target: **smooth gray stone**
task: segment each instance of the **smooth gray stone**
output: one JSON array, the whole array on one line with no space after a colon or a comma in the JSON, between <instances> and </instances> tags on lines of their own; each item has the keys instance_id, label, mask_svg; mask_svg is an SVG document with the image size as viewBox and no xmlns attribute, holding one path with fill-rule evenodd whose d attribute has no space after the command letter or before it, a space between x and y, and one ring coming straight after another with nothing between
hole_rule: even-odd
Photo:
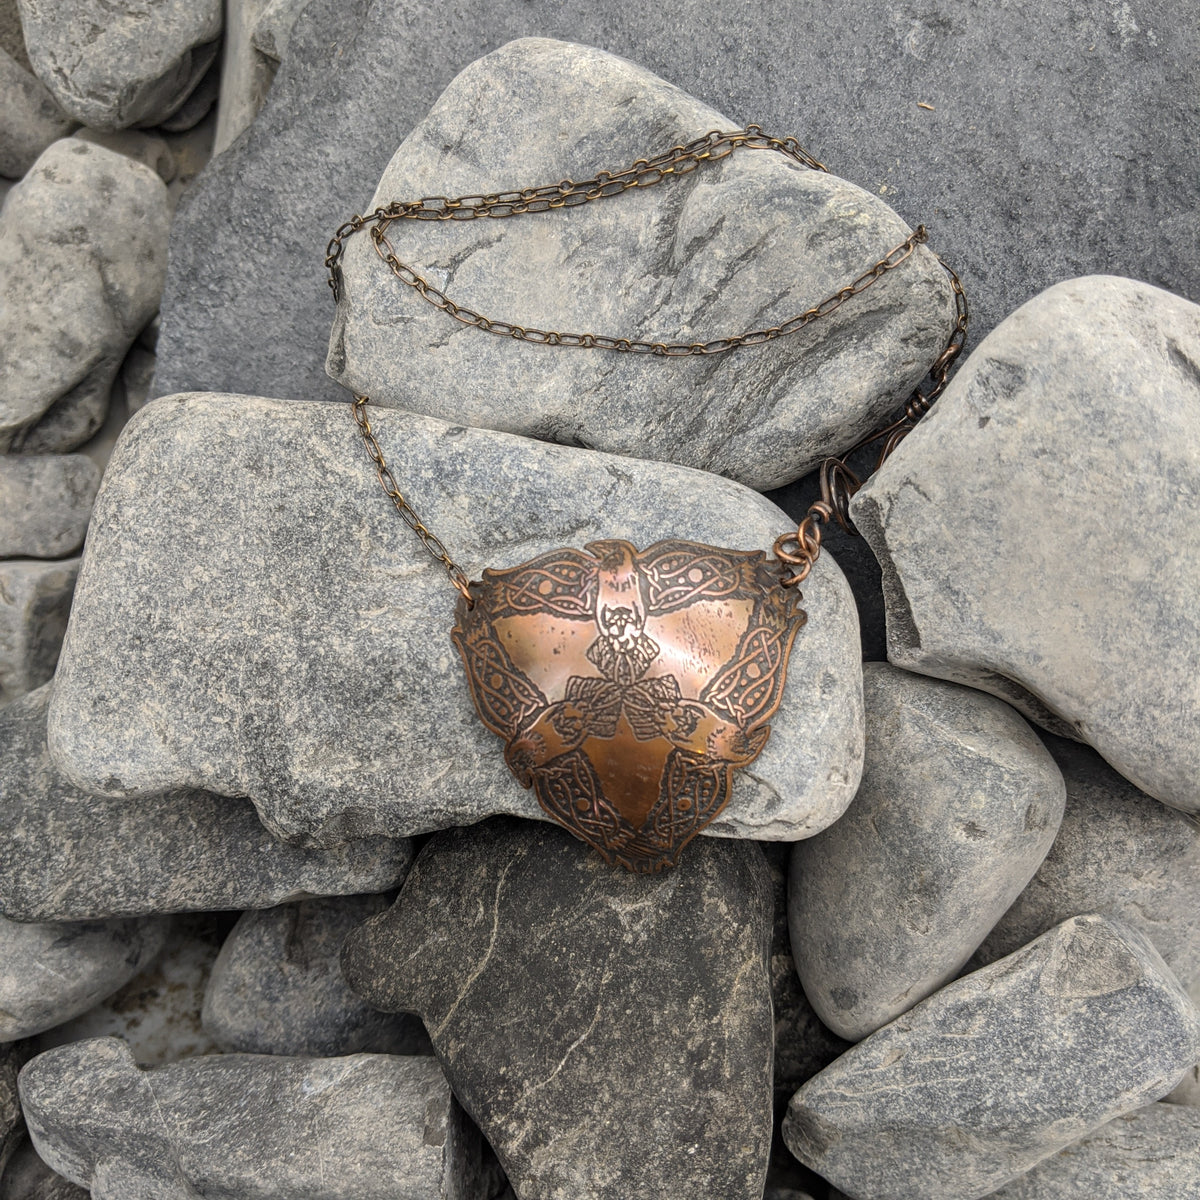
<instances>
[{"instance_id":1,"label":"smooth gray stone","mask_svg":"<svg viewBox=\"0 0 1200 1200\"><path fill-rule=\"evenodd\" d=\"M944 349L956 315L949 278L929 249L918 248L907 262L798 334L726 355L682 359L540 348L482 333L425 304L383 264L366 232L347 241L343 285L326 368L339 383L378 402L448 420L636 457L670 461L719 473L761 490L787 483L877 428L902 405ZM521 326L690 343L781 324L858 278L909 236L910 228L882 199L838 178L764 152L742 151L686 177L573 210L511 220L396 224L387 232L396 256L461 304ZM510 43L463 69L392 157L367 209L423 195L483 195L565 178L582 180L737 123L637 65L590 47L531 37Z\"/></svg>"},{"instance_id":2,"label":"smooth gray stone","mask_svg":"<svg viewBox=\"0 0 1200 1200\"><path fill-rule=\"evenodd\" d=\"M793 954L806 995L825 1024L840 1036L856 1042L907 1010L953 978L1032 877L1051 846L1063 814L1065 790L1061 772L1031 728L1007 705L979 692L913 675L885 664L863 664L867 748L863 777L853 805L831 828L792 847L788 908ZM1060 920L1059 916L1017 941L1013 950Z\"/></svg>"},{"instance_id":3,"label":"smooth gray stone","mask_svg":"<svg viewBox=\"0 0 1200 1200\"><path fill-rule=\"evenodd\" d=\"M44 684L53 676L66 629L80 561L74 558L56 561L14 559L0 562L0 708Z\"/></svg>"},{"instance_id":4,"label":"smooth gray stone","mask_svg":"<svg viewBox=\"0 0 1200 1200\"><path fill-rule=\"evenodd\" d=\"M196 389L337 398L338 388L320 376L332 311L320 257L329 235L353 211L362 212L392 152L464 65L514 38L536 34L583 43L631 58L740 123L756 121L773 134L794 134L831 168L930 228L932 246L963 275L976 338L1034 293L1059 279L1120 267L1185 295L1200 296L1200 264L1195 253L1200 193L1193 138L1200 107L1193 77L1200 41L1192 0L1165 0L1151 11L1072 0L1037 7L975 4L961 10L897 5L893 0L848 0L835 6L769 0L750 6L688 0L643 4L573 0L527 0L515 5L459 0L452 6L345 0L314 0L297 21L281 71L251 132L206 171L174 229L160 393ZM1014 55L1014 46L1037 46L1037 53Z\"/></svg>"},{"instance_id":5,"label":"smooth gray stone","mask_svg":"<svg viewBox=\"0 0 1200 1200\"><path fill-rule=\"evenodd\" d=\"M159 0L152 4L125 0L18 0L28 53L33 69L64 110L84 124L101 130L162 123L183 105L217 56L222 25L221 0Z\"/></svg>"},{"instance_id":6,"label":"smooth gray stone","mask_svg":"<svg viewBox=\"0 0 1200 1200\"><path fill-rule=\"evenodd\" d=\"M83 444L102 424L113 379L135 337L157 308L166 266L168 211L166 187L155 172L131 158L77 138L64 138L49 147L5 200L0 218L0 451L63 452Z\"/></svg>"},{"instance_id":7,"label":"smooth gray stone","mask_svg":"<svg viewBox=\"0 0 1200 1200\"><path fill-rule=\"evenodd\" d=\"M1200 982L1200 826L1193 818L1153 802L1110 768L1089 748L1057 738L1049 744L1066 780L1067 809L1056 840L1036 874L981 945L977 957L985 963L1004 956L1067 917L1087 912L1105 912L1144 932L1185 987Z\"/></svg>"},{"instance_id":8,"label":"smooth gray stone","mask_svg":"<svg viewBox=\"0 0 1200 1200\"><path fill-rule=\"evenodd\" d=\"M18 7L17 0L0 0L0 47L26 70L30 69Z\"/></svg>"},{"instance_id":9,"label":"smooth gray stone","mask_svg":"<svg viewBox=\"0 0 1200 1200\"><path fill-rule=\"evenodd\" d=\"M406 872L413 851L406 840L366 839L331 849L306 849L275 841L262 826L249 802L187 790L132 801L103 799L74 787L52 763L46 744L46 720L51 684L0 711L0 860L10 865L0 875L0 914L19 921L65 921L192 911L263 907L316 895L385 891L397 885Z\"/></svg>"},{"instance_id":10,"label":"smooth gray stone","mask_svg":"<svg viewBox=\"0 0 1200 1200\"><path fill-rule=\"evenodd\" d=\"M266 825L281 836L325 845L375 833L393 836L476 822L497 811L542 818L534 793L523 790L504 763L501 741L478 721L452 641L456 592L388 502L367 459L348 407L237 396L187 395L154 400L128 424L98 495L50 719L51 752L76 783L100 794L132 797L189 785L253 799ZM751 491L718 476L458 427L394 410L376 409L370 418L401 487L472 579L485 567L508 567L560 546L619 536L641 548L670 536L729 547L768 549L789 518ZM822 554L804 591L808 622L796 640L783 699L763 754L736 778L729 805L707 833L786 841L810 835L837 819L855 793L861 761L861 673L852 598L834 562Z\"/></svg>"},{"instance_id":11,"label":"smooth gray stone","mask_svg":"<svg viewBox=\"0 0 1200 1200\"><path fill-rule=\"evenodd\" d=\"M206 72L181 106L169 117L157 123L162 130L169 133L180 133L190 130L206 118L213 109L218 99L220 78L220 65L215 59Z\"/></svg>"},{"instance_id":12,"label":"smooth gray stone","mask_svg":"<svg viewBox=\"0 0 1200 1200\"><path fill-rule=\"evenodd\" d=\"M135 129L126 129L115 131L100 131L84 127L75 132L74 137L124 155L142 163L156 172L164 183L170 184L177 175L177 166L166 140L160 132Z\"/></svg>"},{"instance_id":13,"label":"smooth gray stone","mask_svg":"<svg viewBox=\"0 0 1200 1200\"><path fill-rule=\"evenodd\" d=\"M323 1056L364 1052L397 1054L430 1053L428 1038L416 1017L381 1013L353 993L342 976L339 959L344 938L355 928L390 906L382 894L315 899L244 913L221 948L204 998L203 1027L225 1050L286 1055L305 1054Z\"/></svg>"},{"instance_id":14,"label":"smooth gray stone","mask_svg":"<svg viewBox=\"0 0 1200 1200\"><path fill-rule=\"evenodd\" d=\"M168 918L150 918L70 923L18 923L0 916L0 1043L28 1037L66 1022L117 991L147 966L162 948L169 924Z\"/></svg>"},{"instance_id":15,"label":"smooth gray stone","mask_svg":"<svg viewBox=\"0 0 1200 1200\"><path fill-rule=\"evenodd\" d=\"M18 179L25 174L44 150L53 142L69 133L74 122L59 107L45 85L0 47L0 176Z\"/></svg>"},{"instance_id":16,"label":"smooth gray stone","mask_svg":"<svg viewBox=\"0 0 1200 1200\"><path fill-rule=\"evenodd\" d=\"M0 558L26 557L55 558L75 552L82 546L101 472L83 455L24 456L0 455Z\"/></svg>"},{"instance_id":17,"label":"smooth gray stone","mask_svg":"<svg viewBox=\"0 0 1200 1200\"><path fill-rule=\"evenodd\" d=\"M888 657L896 665L994 692L1046 727L1090 743L1115 769L1153 797L1188 812L1200 812L1200 675L1193 669L1200 640L1200 437L1200 306L1133 280L1099 276L1060 283L1017 310L975 350L933 410L854 499L850 512L882 564L888 624ZM1119 538L1131 512L1141 517L1134 541Z\"/></svg>"},{"instance_id":18,"label":"smooth gray stone","mask_svg":"<svg viewBox=\"0 0 1200 1200\"><path fill-rule=\"evenodd\" d=\"M521 1200L647 1200L694 1195L733 1200L762 1200L770 1149L772 1028L768 955L771 921L769 870L757 845L699 839L672 871L651 876L614 869L560 828L501 818L480 825L437 833L423 849L394 906L347 938L341 962L350 986L381 1009L420 1013L456 1094L487 1137Z\"/></svg>"},{"instance_id":19,"label":"smooth gray stone","mask_svg":"<svg viewBox=\"0 0 1200 1200\"><path fill-rule=\"evenodd\" d=\"M1144 935L1101 915L1072 918L1009 957L957 980L863 1041L800 1089L789 1106L782 1133L792 1154L851 1196L882 1200L977 1200L1111 1120L1166 1095L1200 1054L1200 1015Z\"/></svg>"},{"instance_id":20,"label":"smooth gray stone","mask_svg":"<svg viewBox=\"0 0 1200 1200\"><path fill-rule=\"evenodd\" d=\"M1159 1103L1123 1115L1044 1162L1025 1175L992 1194L992 1200L1130 1200L1191 1200L1200 1194L1200 1111Z\"/></svg>"},{"instance_id":21,"label":"smooth gray stone","mask_svg":"<svg viewBox=\"0 0 1200 1200\"><path fill-rule=\"evenodd\" d=\"M90 1193L53 1172L41 1159L28 1141L22 1141L0 1178L0 1200L89 1200Z\"/></svg>"},{"instance_id":22,"label":"smooth gray stone","mask_svg":"<svg viewBox=\"0 0 1200 1200\"><path fill-rule=\"evenodd\" d=\"M434 1058L363 1055L333 1058L212 1055L140 1071L122 1041L107 1038L75 1043L39 1055L21 1071L20 1094L32 1140L39 1154L54 1170L91 1191L93 1200L194 1200L202 1194L305 1200L335 1195L341 1200L488 1200L490 1179L483 1167L479 1135L466 1120Z\"/></svg>"}]
</instances>

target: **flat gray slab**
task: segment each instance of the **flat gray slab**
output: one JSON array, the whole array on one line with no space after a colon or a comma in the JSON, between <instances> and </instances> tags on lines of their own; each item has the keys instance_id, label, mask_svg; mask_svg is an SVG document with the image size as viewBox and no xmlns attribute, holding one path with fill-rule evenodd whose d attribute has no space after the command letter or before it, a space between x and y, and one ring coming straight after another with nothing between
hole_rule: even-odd
<instances>
[{"instance_id":1,"label":"flat gray slab","mask_svg":"<svg viewBox=\"0 0 1200 1200\"><path fill-rule=\"evenodd\" d=\"M387 501L366 456L348 407L233 396L192 395L154 401L130 422L110 465L97 500L52 711L50 741L56 760L78 784L105 795L131 797L186 786L253 798L266 825L282 836L326 844L374 834L394 836L474 822L499 811L541 818L535 795L521 788L504 763L502 742L478 721L451 633L457 593ZM416 508L473 579L486 567L509 567L561 546L620 536L641 549L670 536L737 549L767 549L790 521L751 490L710 474L545 444L375 408L371 418L391 466ZM854 795L861 763L861 673L852 597L834 562L823 555L804 591L808 622L797 637L782 701L763 755L737 776L728 808L708 830L718 835L788 840L809 835L837 818Z\"/></svg>"},{"instance_id":2,"label":"flat gray slab","mask_svg":"<svg viewBox=\"0 0 1200 1200\"><path fill-rule=\"evenodd\" d=\"M992 691L1051 729L1091 743L1114 768L1151 796L1187 812L1200 812L1200 674L1195 669L1200 632L1200 306L1133 280L1096 276L1059 283L1007 318L971 355L927 418L853 500L852 515L883 566L890 660L898 666ZM1136 534L1120 532L1136 512Z\"/></svg>"}]
</instances>

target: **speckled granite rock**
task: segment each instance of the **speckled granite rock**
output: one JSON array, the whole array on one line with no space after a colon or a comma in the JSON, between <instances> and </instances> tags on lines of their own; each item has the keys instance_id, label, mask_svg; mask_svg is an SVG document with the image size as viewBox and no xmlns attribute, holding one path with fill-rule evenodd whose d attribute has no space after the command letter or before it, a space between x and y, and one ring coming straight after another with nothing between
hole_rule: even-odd
<instances>
[{"instance_id":1,"label":"speckled granite rock","mask_svg":"<svg viewBox=\"0 0 1200 1200\"><path fill-rule=\"evenodd\" d=\"M262 907L315 895L383 891L395 886L407 870L412 848L405 840L366 839L335 849L311 850L272 840L247 802L189 790L130 802L90 796L69 783L52 763L46 746L46 714L51 692L50 684L0 711L0 860L8 864L0 876L0 914L21 921L72 920L186 911Z\"/></svg>"},{"instance_id":2,"label":"speckled granite rock","mask_svg":"<svg viewBox=\"0 0 1200 1200\"><path fill-rule=\"evenodd\" d=\"M351 991L342 976L339 960L343 940L355 927L389 907L389 900L379 894L311 900L244 913L221 948L204 998L203 1027L227 1050L284 1055L306 1054L322 1056L364 1052L401 1054L430 1053L427 1035L416 1017L383 1013L373 1008Z\"/></svg>"},{"instance_id":3,"label":"speckled granite rock","mask_svg":"<svg viewBox=\"0 0 1200 1200\"><path fill-rule=\"evenodd\" d=\"M689 1195L761 1200L771 1140L770 880L758 846L699 839L672 872L639 876L611 868L558 827L499 819L438 834L423 848L393 908L347 938L342 961L349 984L379 1008L421 1013L456 1094L481 1127L522 1200L650 1200Z\"/></svg>"},{"instance_id":4,"label":"speckled granite rock","mask_svg":"<svg viewBox=\"0 0 1200 1200\"><path fill-rule=\"evenodd\" d=\"M27 1037L68 1021L121 988L155 957L163 945L169 923L163 917L80 923L16 923L0 916L0 1041L8 1042Z\"/></svg>"},{"instance_id":5,"label":"speckled granite rock","mask_svg":"<svg viewBox=\"0 0 1200 1200\"><path fill-rule=\"evenodd\" d=\"M59 107L45 85L0 47L0 175L19 179L51 143L67 134L74 123Z\"/></svg>"},{"instance_id":6,"label":"speckled granite rock","mask_svg":"<svg viewBox=\"0 0 1200 1200\"><path fill-rule=\"evenodd\" d=\"M55 561L15 559L0 562L0 707L43 685L54 673L68 620L80 559L75 558Z\"/></svg>"},{"instance_id":7,"label":"speckled granite rock","mask_svg":"<svg viewBox=\"0 0 1200 1200\"><path fill-rule=\"evenodd\" d=\"M1200 1015L1143 934L1104 917L1092 915L1070 919L1011 956L952 983L859 1044L801 1088L790 1104L783 1133L791 1152L844 1192L877 1200L977 1200L1111 1120L1166 1095L1200 1052Z\"/></svg>"},{"instance_id":8,"label":"speckled granite rock","mask_svg":"<svg viewBox=\"0 0 1200 1200\"><path fill-rule=\"evenodd\" d=\"M50 722L51 751L76 782L102 794L132 796L186 785L253 798L265 823L279 834L324 844L372 834L398 835L475 822L497 811L541 818L535 795L522 789L504 764L501 743L477 718L451 637L456 593L387 501L367 460L348 407L232 396L193 395L156 400L130 421L97 499ZM642 548L669 536L745 549L767 548L789 521L779 510L745 488L709 474L539 443L379 408L371 419L393 469L419 511L472 578L483 568L515 565L551 548L622 536ZM783 700L764 753L736 779L729 806L707 832L770 840L808 836L837 818L855 793L861 755L861 675L852 600L835 564L823 554L804 593L809 622L798 636ZM230 697L236 697L239 720L229 721Z\"/></svg>"},{"instance_id":9,"label":"speckled granite rock","mask_svg":"<svg viewBox=\"0 0 1200 1200\"><path fill-rule=\"evenodd\" d=\"M803 989L824 1023L841 1036L857 1042L951 980L1033 875L1052 844L1063 813L1065 791L1061 773L1031 728L1006 704L978 692L914 675L884 664L864 665L867 752L862 782L852 807L830 829L793 847L789 883L789 919L793 951ZM1049 921L1009 948L1014 949L1058 921Z\"/></svg>"},{"instance_id":10,"label":"speckled granite rock","mask_svg":"<svg viewBox=\"0 0 1200 1200\"><path fill-rule=\"evenodd\" d=\"M992 1200L1116 1200L1188 1198L1200 1195L1200 1111L1164 1104L1154 1104L1122 1116L1040 1164L1029 1173L992 1194Z\"/></svg>"},{"instance_id":11,"label":"speckled granite rock","mask_svg":"<svg viewBox=\"0 0 1200 1200\"><path fill-rule=\"evenodd\" d=\"M157 309L166 265L168 211L166 187L155 172L131 158L77 138L64 138L50 146L6 199L0 214L0 429L0 452L19 450L29 453L63 452L81 445L102 424L113 379L136 334Z\"/></svg>"},{"instance_id":12,"label":"speckled granite rock","mask_svg":"<svg viewBox=\"0 0 1200 1200\"><path fill-rule=\"evenodd\" d=\"M0 1178L0 1200L89 1200L90 1193L53 1172L41 1159L28 1141L22 1141Z\"/></svg>"},{"instance_id":13,"label":"speckled granite rock","mask_svg":"<svg viewBox=\"0 0 1200 1200\"><path fill-rule=\"evenodd\" d=\"M1194 819L1155 803L1112 770L1091 749L1056 738L1050 744L1067 784L1067 806L1058 837L1038 872L982 944L977 958L986 963L1009 953L1067 917L1086 912L1105 912L1141 930L1153 943L1169 967L1185 985L1200 982L1200 827Z\"/></svg>"},{"instance_id":14,"label":"speckled granite rock","mask_svg":"<svg viewBox=\"0 0 1200 1200\"><path fill-rule=\"evenodd\" d=\"M90 460L81 455L25 456L0 455L0 558L22 557L57 558L77 551L82 544L101 473Z\"/></svg>"},{"instance_id":15,"label":"speckled granite rock","mask_svg":"<svg viewBox=\"0 0 1200 1200\"><path fill-rule=\"evenodd\" d=\"M797 335L728 355L680 359L543 349L480 333L427 305L393 276L365 233L350 240L343 260L344 284L326 369L341 384L376 401L462 423L710 470L763 490L789 482L879 426L906 399L944 348L955 318L950 281L930 250L919 248L905 264ZM574 210L506 221L402 222L387 231L397 256L460 303L521 326L693 343L781 324L852 282L906 239L911 229L881 199L846 181L763 152L743 151L687 177ZM391 158L367 210L412 197L480 195L567 178L587 179L737 122L624 59L585 46L539 38L516 40L465 68Z\"/></svg>"},{"instance_id":16,"label":"speckled granite rock","mask_svg":"<svg viewBox=\"0 0 1200 1200\"><path fill-rule=\"evenodd\" d=\"M20 1074L21 1099L35 1148L55 1171L92 1190L93 1200L193 1200L204 1191L291 1200L335 1194L343 1200L487 1200L491 1181L483 1172L479 1135L465 1120L433 1058L368 1055L321 1059L215 1054L141 1072L119 1039L98 1039L56 1048L33 1059Z\"/></svg>"},{"instance_id":17,"label":"speckled granite rock","mask_svg":"<svg viewBox=\"0 0 1200 1200\"><path fill-rule=\"evenodd\" d=\"M220 0L117 0L18 0L31 65L64 110L84 124L99 129L118 129L137 124L156 125L171 116L187 99L217 55L222 24Z\"/></svg>"},{"instance_id":18,"label":"speckled granite rock","mask_svg":"<svg viewBox=\"0 0 1200 1200\"><path fill-rule=\"evenodd\" d=\"M928 417L854 499L851 514L884 567L889 659L897 665L993 691L1051 729L1089 742L1122 774L1155 798L1188 812L1200 812L1200 675L1193 668L1200 640L1200 416L1200 306L1133 280L1099 276L1059 283L1016 311L977 348ZM1113 551L1113 535L1135 511L1140 516L1136 540Z\"/></svg>"}]
</instances>

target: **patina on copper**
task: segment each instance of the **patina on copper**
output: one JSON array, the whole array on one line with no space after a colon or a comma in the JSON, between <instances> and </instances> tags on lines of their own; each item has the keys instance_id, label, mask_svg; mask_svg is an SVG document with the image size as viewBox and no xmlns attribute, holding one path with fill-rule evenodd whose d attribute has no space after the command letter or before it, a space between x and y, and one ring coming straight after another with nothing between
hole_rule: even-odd
<instances>
[{"instance_id":1,"label":"patina on copper","mask_svg":"<svg viewBox=\"0 0 1200 1200\"><path fill-rule=\"evenodd\" d=\"M683 846L717 816L728 802L734 770L752 763L768 741L770 719L780 703L794 637L806 619L795 590L782 588L764 553L728 550L680 540L660 541L641 553L625 540L605 540L577 549L556 550L509 570L487 570L459 603L453 637L464 662L474 702L485 725L506 740L505 761L523 786L534 788L542 810L612 862L643 873L673 867Z\"/></svg>"}]
</instances>

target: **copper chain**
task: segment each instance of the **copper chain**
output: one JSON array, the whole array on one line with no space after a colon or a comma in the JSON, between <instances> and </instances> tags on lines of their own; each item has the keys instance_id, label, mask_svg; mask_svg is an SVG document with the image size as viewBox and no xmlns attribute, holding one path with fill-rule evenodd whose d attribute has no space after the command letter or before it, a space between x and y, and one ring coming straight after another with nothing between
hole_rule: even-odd
<instances>
[{"instance_id":1,"label":"copper chain","mask_svg":"<svg viewBox=\"0 0 1200 1200\"><path fill-rule=\"evenodd\" d=\"M601 171L591 179L453 198L439 196L391 203L342 223L327 245L325 263L335 301L340 300L343 286L341 264L346 239L370 225L375 252L398 278L434 307L466 325L497 335L535 344L672 357L717 354L787 336L830 313L908 259L928 235L922 225L859 276L812 307L776 325L699 342L643 341L616 336L539 329L489 317L455 301L397 257L386 230L396 220L446 221L509 217L573 207L657 184L670 176L686 175L706 161L716 161L741 148L773 150L809 169L828 170L791 138L775 139L753 124L740 131L715 131L613 173ZM861 483L845 462L845 457L874 442L883 441L877 468L931 406L946 385L949 369L965 342L968 320L966 297L957 275L939 259L950 278L956 306L956 324L942 353L930 369L930 389L913 393L900 419L860 441L843 459L827 458L821 470L822 499L813 504L795 532L780 536L773 549L778 559L793 569L782 580L784 586L796 586L807 577L821 550L822 525L832 517L851 532L847 505ZM386 494L435 560L442 564L455 587L470 601L468 578L403 497L365 414L368 397L356 394L352 411Z\"/></svg>"}]
</instances>

